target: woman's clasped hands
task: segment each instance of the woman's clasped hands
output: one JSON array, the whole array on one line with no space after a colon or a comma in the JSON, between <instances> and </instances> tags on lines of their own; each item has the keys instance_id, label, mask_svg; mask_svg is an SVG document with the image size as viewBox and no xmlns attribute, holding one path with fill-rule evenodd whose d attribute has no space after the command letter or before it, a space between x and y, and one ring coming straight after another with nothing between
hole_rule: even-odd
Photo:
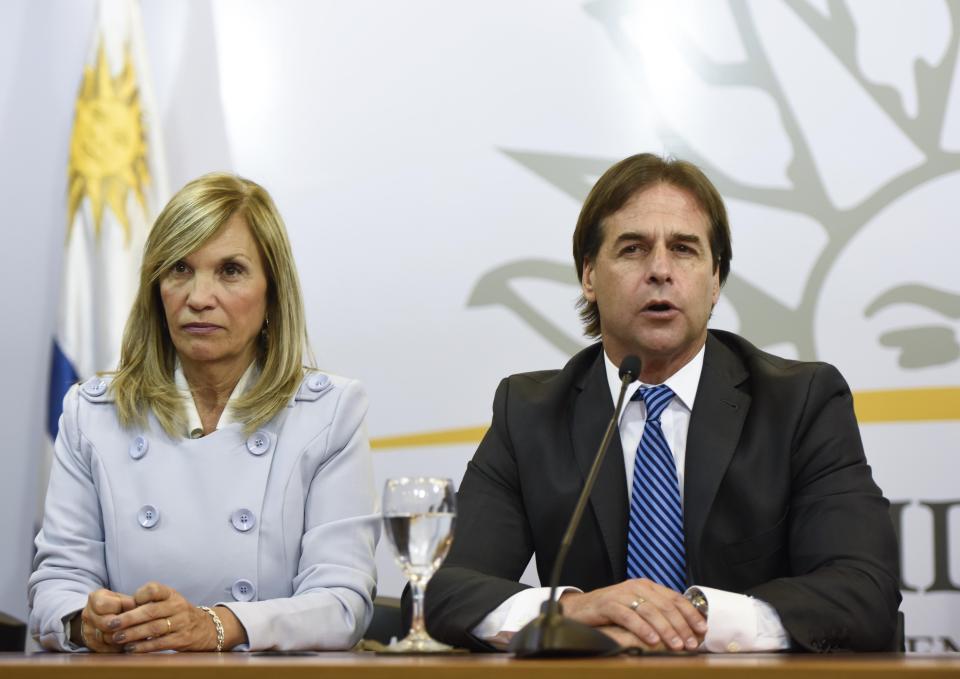
<instances>
[{"instance_id":1,"label":"woman's clasped hands","mask_svg":"<svg viewBox=\"0 0 960 679\"><path fill-rule=\"evenodd\" d=\"M218 651L218 629L213 615L189 602L176 590L152 581L139 588L132 596L104 589L92 592L72 631L72 637L94 652L113 653L125 652L140 653L170 650L183 651ZM220 644L224 649L245 640L235 638L235 629L242 628L229 609L218 607L216 611L225 628L231 630L231 645Z\"/></svg>"}]
</instances>

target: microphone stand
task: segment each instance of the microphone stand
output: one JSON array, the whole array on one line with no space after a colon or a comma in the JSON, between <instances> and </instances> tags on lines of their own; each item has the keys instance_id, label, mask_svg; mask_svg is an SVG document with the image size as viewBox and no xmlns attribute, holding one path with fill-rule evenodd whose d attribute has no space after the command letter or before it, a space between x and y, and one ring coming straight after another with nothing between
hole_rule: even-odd
<instances>
[{"instance_id":1,"label":"microphone stand","mask_svg":"<svg viewBox=\"0 0 960 679\"><path fill-rule=\"evenodd\" d=\"M640 360L634 356L628 356L623 361L620 368L621 386L614 414L606 430L565 533L551 574L549 598L542 605L540 614L515 634L509 645L509 649L518 658L569 657L585 657L617 654L622 649L614 640L597 629L564 617L561 604L555 598L563 565L585 508L623 407L623 403L627 386L639 377L640 369Z\"/></svg>"}]
</instances>

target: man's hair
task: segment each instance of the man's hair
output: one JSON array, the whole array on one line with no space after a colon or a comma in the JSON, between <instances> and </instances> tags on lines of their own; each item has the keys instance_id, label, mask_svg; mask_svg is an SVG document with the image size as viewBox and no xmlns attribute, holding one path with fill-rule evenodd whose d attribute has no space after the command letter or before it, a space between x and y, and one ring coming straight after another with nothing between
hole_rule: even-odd
<instances>
[{"instance_id":1,"label":"man's hair","mask_svg":"<svg viewBox=\"0 0 960 679\"><path fill-rule=\"evenodd\" d=\"M267 280L266 321L259 337L256 360L261 371L254 385L232 405L234 419L244 422L247 433L255 430L274 417L294 395L304 375L304 356L310 356L301 291L292 251L281 216L266 189L251 181L228 173L209 173L185 185L169 202L157 218L145 245L138 292L124 330L120 362L111 386L117 404L119 420L124 427L145 426L151 410L166 433L177 439L186 430L186 411L174 381L176 353L167 327L159 284L177 262L204 246L234 214L243 216L260 251Z\"/></svg>"},{"instance_id":2,"label":"man's hair","mask_svg":"<svg viewBox=\"0 0 960 679\"><path fill-rule=\"evenodd\" d=\"M698 167L686 161L661 157L649 152L631 156L615 164L604 173L590 191L581 210L573 237L573 253L578 279L582 282L585 261L595 259L603 240L604 220L619 210L636 194L662 182L687 191L693 196L709 221L709 242L714 269L719 269L719 282L723 285L729 272L732 249L730 230L725 206L719 192ZM584 327L585 336L598 337L602 331L598 305L589 301L581 294L577 304Z\"/></svg>"}]
</instances>

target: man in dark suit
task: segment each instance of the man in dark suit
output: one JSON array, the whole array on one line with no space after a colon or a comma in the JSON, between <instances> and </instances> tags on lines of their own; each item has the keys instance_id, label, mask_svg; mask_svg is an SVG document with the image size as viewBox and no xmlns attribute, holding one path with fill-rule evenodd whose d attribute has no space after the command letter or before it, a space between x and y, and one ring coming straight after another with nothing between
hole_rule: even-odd
<instances>
[{"instance_id":1,"label":"man in dark suit","mask_svg":"<svg viewBox=\"0 0 960 679\"><path fill-rule=\"evenodd\" d=\"M516 582L535 553L541 582L546 582L568 520L614 406L620 361L633 353L643 362L640 379L627 393L628 402L561 576L563 611L569 617L601 629L624 646L678 650L890 650L899 602L897 550L887 505L867 466L847 384L832 365L787 360L763 352L733 333L707 330L707 322L730 268L730 233L723 201L709 180L692 164L641 153L612 166L597 182L583 206L574 236L574 258L582 285L581 312L588 334L602 340L574 356L563 369L514 375L500 383L494 400L492 425L469 465L460 487L457 535L448 558L429 584L426 599L427 627L438 640L476 649L502 648L517 629L535 616L548 593Z\"/></svg>"}]
</instances>

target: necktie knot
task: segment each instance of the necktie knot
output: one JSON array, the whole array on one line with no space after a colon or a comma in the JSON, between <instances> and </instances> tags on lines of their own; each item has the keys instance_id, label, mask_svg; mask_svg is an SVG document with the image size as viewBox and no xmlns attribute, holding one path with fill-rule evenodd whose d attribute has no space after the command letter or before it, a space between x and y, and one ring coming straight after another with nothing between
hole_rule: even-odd
<instances>
[{"instance_id":1,"label":"necktie knot","mask_svg":"<svg viewBox=\"0 0 960 679\"><path fill-rule=\"evenodd\" d=\"M674 392L666 385L660 385L652 387L641 387L633 397L636 400L642 399L644 401L647 413L646 417L648 421L659 422L661 415L674 396Z\"/></svg>"}]
</instances>

